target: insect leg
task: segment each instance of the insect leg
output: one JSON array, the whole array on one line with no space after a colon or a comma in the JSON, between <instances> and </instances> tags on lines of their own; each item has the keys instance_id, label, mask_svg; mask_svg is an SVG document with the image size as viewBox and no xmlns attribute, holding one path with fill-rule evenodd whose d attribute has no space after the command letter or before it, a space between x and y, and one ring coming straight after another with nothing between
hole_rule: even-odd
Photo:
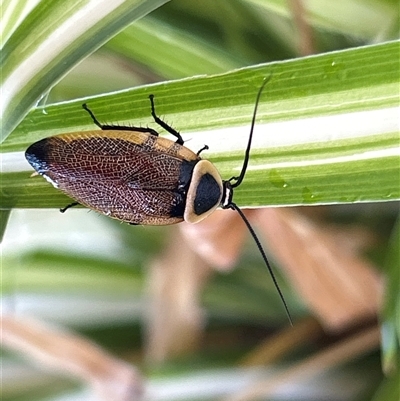
<instances>
[{"instance_id":1,"label":"insect leg","mask_svg":"<svg viewBox=\"0 0 400 401\"><path fill-rule=\"evenodd\" d=\"M70 208L74 207L75 206L79 205L79 202L74 202L70 204L69 204L65 207L60 209L60 212L63 213Z\"/></svg>"},{"instance_id":2,"label":"insect leg","mask_svg":"<svg viewBox=\"0 0 400 401\"><path fill-rule=\"evenodd\" d=\"M97 119L94 114L89 108L85 102L82 106L82 108L88 112L91 117L93 121L100 129L105 130L114 130L133 131L137 131L152 134L150 135L159 136L158 132L150 128L137 127L133 126L123 126L117 125L101 124Z\"/></svg>"},{"instance_id":3,"label":"insect leg","mask_svg":"<svg viewBox=\"0 0 400 401\"><path fill-rule=\"evenodd\" d=\"M198 157L202 151L207 150L209 149L208 145L204 145L203 148L202 148L196 153L197 155Z\"/></svg>"},{"instance_id":4,"label":"insect leg","mask_svg":"<svg viewBox=\"0 0 400 401\"><path fill-rule=\"evenodd\" d=\"M167 124L156 115L154 103L154 95L150 94L149 97L151 104L151 113L156 123L160 125L162 127L168 132L179 139L175 140L177 144L183 145L184 143L183 139L180 134L180 133L175 130Z\"/></svg>"},{"instance_id":5,"label":"insect leg","mask_svg":"<svg viewBox=\"0 0 400 401\"><path fill-rule=\"evenodd\" d=\"M82 103L82 108L88 112L91 117L93 121L97 126L103 130L104 130L107 125L104 125L99 122L92 111L89 108L85 102L83 105Z\"/></svg>"}]
</instances>

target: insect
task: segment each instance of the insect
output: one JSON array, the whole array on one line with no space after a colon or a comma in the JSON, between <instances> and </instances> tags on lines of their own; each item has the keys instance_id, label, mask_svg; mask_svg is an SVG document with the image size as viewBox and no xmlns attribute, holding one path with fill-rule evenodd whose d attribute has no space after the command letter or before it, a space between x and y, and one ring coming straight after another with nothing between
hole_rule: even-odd
<instances>
[{"instance_id":1,"label":"insect","mask_svg":"<svg viewBox=\"0 0 400 401\"><path fill-rule=\"evenodd\" d=\"M157 116L155 109L154 96L149 96L152 117L156 123L177 138L175 142L158 136L158 132L150 128L134 127L101 124L86 104L81 105L89 114L93 121L101 130L68 133L46 138L32 144L25 152L25 157L34 169L54 186L77 201L60 210L63 212L70 207L80 204L115 219L132 224L151 225L167 225L185 221L191 223L199 222L208 216L219 206L223 209L232 209L237 211L253 237L267 267L291 322L289 310L261 244L249 222L241 210L232 200L233 190L241 184L245 176L249 160L253 133L259 101L263 90L268 80L264 81L257 94L247 146L241 171L239 176L234 176L227 180L222 180L216 168L211 162L200 157L200 153L209 147L205 146L196 153L184 146L182 135Z\"/></svg>"}]
</instances>

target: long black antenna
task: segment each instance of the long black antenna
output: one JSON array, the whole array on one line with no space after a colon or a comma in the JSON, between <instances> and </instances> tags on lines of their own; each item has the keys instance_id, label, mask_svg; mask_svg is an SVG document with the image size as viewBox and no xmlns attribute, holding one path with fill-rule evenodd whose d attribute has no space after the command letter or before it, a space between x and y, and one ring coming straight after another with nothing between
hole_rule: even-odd
<instances>
[{"instance_id":1,"label":"long black antenna","mask_svg":"<svg viewBox=\"0 0 400 401\"><path fill-rule=\"evenodd\" d=\"M248 142L243 163L242 169L239 177L233 177L229 180L232 188L239 186L243 180L246 172L249 160L251 147L252 139L255 123L257 112L259 101L263 90L266 84L268 83L272 76L272 73L269 77L265 78L263 83L260 88L257 95L254 109L253 114ZM235 182L230 182L235 179Z\"/></svg>"},{"instance_id":2,"label":"long black antenna","mask_svg":"<svg viewBox=\"0 0 400 401\"><path fill-rule=\"evenodd\" d=\"M275 276L262 246L254 230L241 210L232 200L233 193L232 189L239 186L242 182L246 173L250 155L252 139L256 118L259 101L264 88L272 76L272 73L269 77L265 78L257 94L255 105L253 113L249 137L242 168L240 175L237 177L233 177L227 181L224 181L225 200L221 203L225 209L229 208L237 211L247 227L257 246L267 267L282 302L291 325L293 326L292 319L286 302L278 284Z\"/></svg>"},{"instance_id":3,"label":"long black antenna","mask_svg":"<svg viewBox=\"0 0 400 401\"><path fill-rule=\"evenodd\" d=\"M276 288L283 303L286 313L291 325L293 326L293 321L286 302L278 284L275 276L266 255L264 250L254 230L247 219L242 211L235 203L231 202L229 205L230 208L236 210L239 214L243 220L252 236L261 254L270 274L274 284Z\"/></svg>"}]
</instances>

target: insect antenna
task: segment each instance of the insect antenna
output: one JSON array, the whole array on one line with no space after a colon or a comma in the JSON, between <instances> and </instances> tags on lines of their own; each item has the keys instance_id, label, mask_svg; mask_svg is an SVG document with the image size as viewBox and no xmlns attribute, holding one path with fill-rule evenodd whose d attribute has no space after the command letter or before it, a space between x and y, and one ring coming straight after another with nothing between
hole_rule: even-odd
<instances>
[{"instance_id":1,"label":"insect antenna","mask_svg":"<svg viewBox=\"0 0 400 401\"><path fill-rule=\"evenodd\" d=\"M255 105L253 113L249 137L242 168L240 175L238 177L234 176L224 183L225 187L226 201L223 206L223 208L229 208L237 211L247 227L259 250L265 263L283 304L290 323L293 327L292 319L286 302L278 284L275 276L262 246L254 230L242 211L232 200L233 193L232 189L239 186L242 182L246 173L250 155L252 139L256 118L259 101L264 88L271 78L272 74L267 79L266 77L257 94Z\"/></svg>"},{"instance_id":2,"label":"insect antenna","mask_svg":"<svg viewBox=\"0 0 400 401\"><path fill-rule=\"evenodd\" d=\"M233 177L229 179L232 188L238 187L243 180L246 172L249 160L252 140L255 123L257 112L259 101L264 88L266 84L271 80L272 74L269 77L265 78L263 83L260 88L257 95L254 109L252 119L249 137L242 168L240 175L237 177Z\"/></svg>"},{"instance_id":3,"label":"insect antenna","mask_svg":"<svg viewBox=\"0 0 400 401\"><path fill-rule=\"evenodd\" d=\"M291 325L293 326L292 318L282 292L277 282L276 278L274 274L271 266L268 260L264 250L254 230L247 219L242 211L235 203L231 202L229 208L236 210L246 225L256 244L268 269L269 272L283 304L288 318Z\"/></svg>"}]
</instances>

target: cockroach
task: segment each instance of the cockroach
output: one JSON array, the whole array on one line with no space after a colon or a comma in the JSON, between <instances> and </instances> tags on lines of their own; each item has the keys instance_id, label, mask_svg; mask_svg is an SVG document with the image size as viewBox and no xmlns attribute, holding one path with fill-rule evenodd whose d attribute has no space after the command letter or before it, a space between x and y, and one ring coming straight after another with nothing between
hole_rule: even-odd
<instances>
[{"instance_id":1,"label":"cockroach","mask_svg":"<svg viewBox=\"0 0 400 401\"><path fill-rule=\"evenodd\" d=\"M215 166L209 161L201 158L200 153L209 147L205 146L196 153L185 147L183 138L178 132L158 117L155 110L154 95L149 96L152 117L156 123L176 138L175 142L159 136L158 132L150 128L101 124L86 104L81 105L101 130L67 133L46 138L32 144L25 152L26 158L33 168L56 188L73 198L75 202L62 209L63 212L70 207L80 204L115 219L135 225L167 225L182 222L196 223L207 217L217 208L237 210L256 243L282 301L288 318L292 322L288 308L266 255L254 230L241 210L233 201L233 190L241 184L245 176L250 156L251 145L259 101L263 90L268 80L264 81L257 94L248 141L240 174L223 181Z\"/></svg>"}]
</instances>

